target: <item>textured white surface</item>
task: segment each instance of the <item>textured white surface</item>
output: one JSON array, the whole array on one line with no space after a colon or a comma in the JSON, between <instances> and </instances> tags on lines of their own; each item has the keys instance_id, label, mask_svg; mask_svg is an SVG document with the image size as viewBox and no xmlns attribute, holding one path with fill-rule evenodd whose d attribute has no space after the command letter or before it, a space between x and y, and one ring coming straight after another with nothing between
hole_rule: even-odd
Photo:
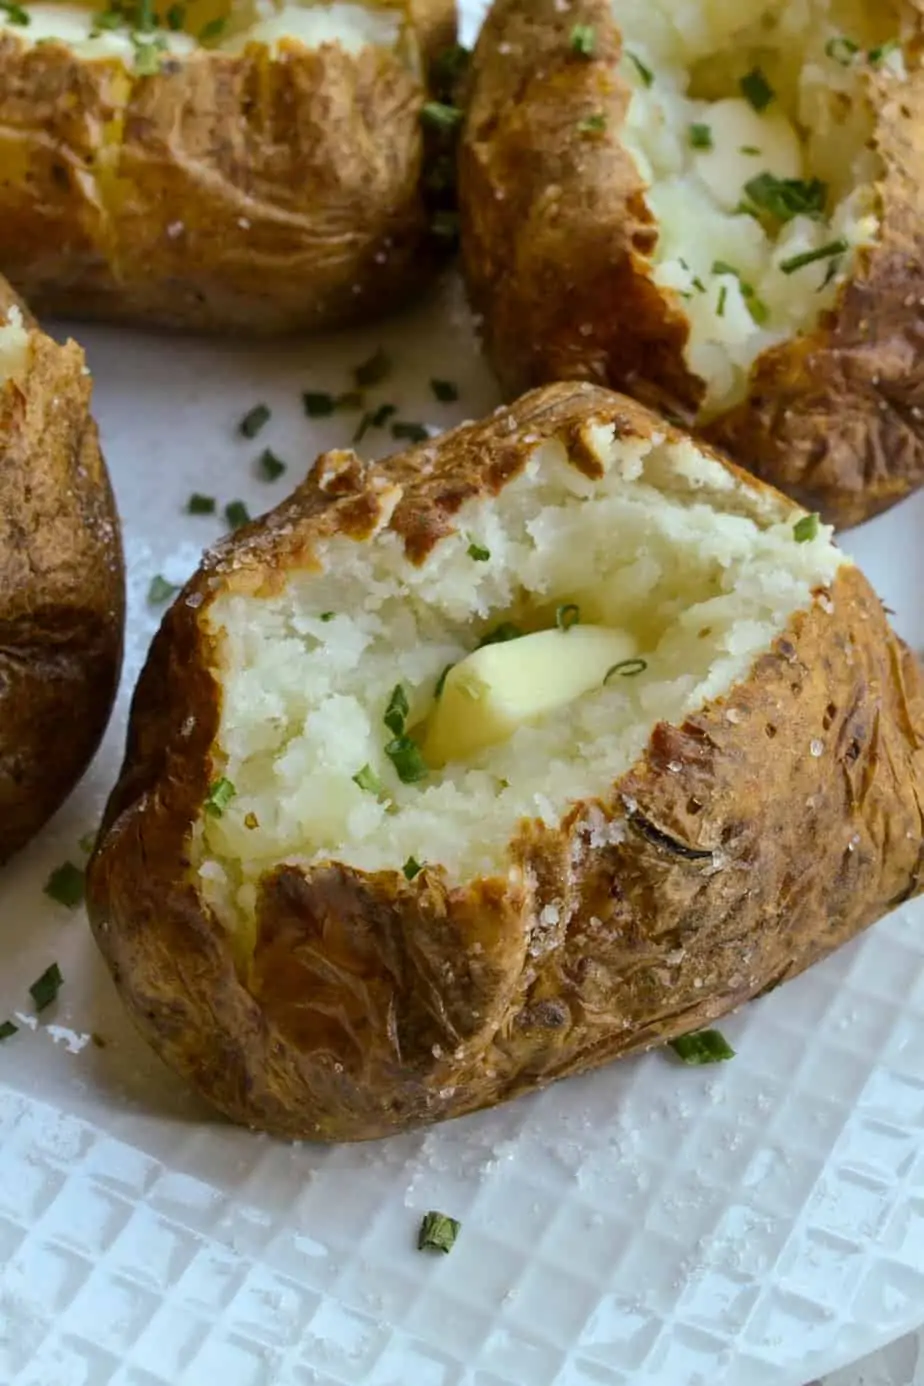
<instances>
[{"instance_id":1,"label":"textured white surface","mask_svg":"<svg viewBox=\"0 0 924 1386\"><path fill-rule=\"evenodd\" d=\"M94 950L82 911L72 914L42 896L42 883L96 821L118 764L130 688L158 619L145 597L153 573L181 581L222 522L182 513L191 490L269 507L301 476L319 447L349 440L356 416L308 422L300 407L302 389L348 389L350 368L383 343L396 361L394 377L371 395L436 428L493 406L494 388L476 354L458 286L449 282L439 300L377 331L308 346L253 350L83 330L97 382L97 409L126 527L132 598L128 658L120 710L93 771L42 838L4 872L0 888L0 1014L30 1015L28 985L54 959L66 977L58 1003L0 1047L0 1380L3 1386L608 1386L629 1382L676 1386L797 1386L907 1331L924 1310L924 975L921 966L921 906L907 907L828 963L723 1024L739 1057L717 1070L685 1070L661 1054L627 1062L504 1109L377 1146L329 1150L283 1145L220 1124L135 1039ZM902 631L921 648L924 496L851 537ZM449 1258L414 1251L415 1228L428 1207L462 1218L463 1233ZM241 414L262 399L273 407L272 421L252 444L235 434ZM286 478L271 485L256 479L252 461L267 444L291 464ZM459 382L459 405L436 405L427 384L433 374Z\"/></svg>"}]
</instances>

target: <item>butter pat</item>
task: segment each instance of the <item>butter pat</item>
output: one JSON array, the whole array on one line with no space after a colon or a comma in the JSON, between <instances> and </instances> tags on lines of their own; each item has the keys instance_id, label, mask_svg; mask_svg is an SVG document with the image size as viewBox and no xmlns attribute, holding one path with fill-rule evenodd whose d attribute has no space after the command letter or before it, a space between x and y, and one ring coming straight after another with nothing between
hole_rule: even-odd
<instances>
[{"instance_id":1,"label":"butter pat","mask_svg":"<svg viewBox=\"0 0 924 1386\"><path fill-rule=\"evenodd\" d=\"M427 722L423 750L427 763L434 767L464 758L510 737L517 728L562 707L595 688L600 688L611 667L638 655L637 641L625 632L592 625L576 625L567 630L549 630L478 649L454 666L446 676L442 693Z\"/></svg>"},{"instance_id":2,"label":"butter pat","mask_svg":"<svg viewBox=\"0 0 924 1386\"><path fill-rule=\"evenodd\" d=\"M710 129L712 146L709 150L697 151L694 158L695 171L720 205L731 212L743 201L745 185L760 174L768 172L781 179L799 179L803 171L803 155L798 135L783 112L774 105L764 113L758 113L745 99L730 98L714 103L703 119Z\"/></svg>"}]
</instances>

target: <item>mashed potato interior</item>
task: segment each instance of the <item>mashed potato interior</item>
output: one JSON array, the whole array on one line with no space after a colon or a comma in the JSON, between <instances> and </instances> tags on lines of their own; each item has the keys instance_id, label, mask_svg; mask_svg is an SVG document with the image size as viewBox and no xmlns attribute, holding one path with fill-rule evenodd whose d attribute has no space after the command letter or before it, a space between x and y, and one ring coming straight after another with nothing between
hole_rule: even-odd
<instances>
[{"instance_id":1,"label":"mashed potato interior","mask_svg":"<svg viewBox=\"0 0 924 1386\"><path fill-rule=\"evenodd\" d=\"M442 864L453 881L508 870L507 844L521 818L557 823L572 800L603 796L643 750L655 721L675 721L728 690L843 562L824 528L806 542L798 542L793 527L801 513L781 498L748 489L691 445L616 440L601 426L593 435L607 475L594 483L570 465L559 443L538 445L524 472L490 503L471 503L458 516L458 529L418 568L408 562L398 538L389 530L362 544L340 536L321 547L324 573L292 574L280 595L221 595L207 611L224 698L212 769L215 783L228 782L220 816L205 812L195 835L195 858L205 890L223 916L241 923L252 917L256 880L279 861L339 860L366 869L401 869L406 862ZM407 700L406 729L421 744L446 670L506 627L523 632L557 628L565 606L572 622L623 631L637 654L611 676L513 730L508 737L405 782L387 749L395 733L385 720L397 684Z\"/></svg>"},{"instance_id":2,"label":"mashed potato interior","mask_svg":"<svg viewBox=\"0 0 924 1386\"><path fill-rule=\"evenodd\" d=\"M658 285L673 292L691 324L686 363L709 385L702 412L704 420L745 398L749 369L761 351L814 325L835 300L838 288L854 267L857 248L874 242L879 228L876 183L884 170L871 142L875 115L869 89L874 73L898 82L904 73L898 14L890 0L874 5L861 0L614 0L614 14L624 38L623 74L634 90L622 138L648 187L646 199L661 228L650 271Z\"/></svg>"},{"instance_id":3,"label":"mashed potato interior","mask_svg":"<svg viewBox=\"0 0 924 1386\"><path fill-rule=\"evenodd\" d=\"M106 9L100 5L27 1L0 9L0 28L12 29L24 42L35 43L58 39L86 59L118 57L143 72L155 67L161 56L183 57L202 47L236 53L254 41L275 49L283 38L314 48L334 42L353 54L370 45L395 49L403 32L400 12L369 8L359 3L287 3L283 0L253 0L231 5L204 0L173 4L160 0L146 15L139 4L127 4Z\"/></svg>"},{"instance_id":4,"label":"mashed potato interior","mask_svg":"<svg viewBox=\"0 0 924 1386\"><path fill-rule=\"evenodd\" d=\"M18 306L10 309L5 321L0 317L0 386L22 373L27 364L29 341L29 335Z\"/></svg>"}]
</instances>

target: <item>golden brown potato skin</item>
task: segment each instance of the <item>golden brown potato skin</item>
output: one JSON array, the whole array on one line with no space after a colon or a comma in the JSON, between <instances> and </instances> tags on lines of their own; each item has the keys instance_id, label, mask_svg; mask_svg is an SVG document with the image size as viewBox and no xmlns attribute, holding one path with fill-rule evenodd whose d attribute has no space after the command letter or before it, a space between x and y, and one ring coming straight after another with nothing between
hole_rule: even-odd
<instances>
[{"instance_id":1,"label":"golden brown potato skin","mask_svg":"<svg viewBox=\"0 0 924 1386\"><path fill-rule=\"evenodd\" d=\"M40 313L183 329L270 334L343 325L387 312L415 292L442 258L422 188L421 61L455 37L455 0L410 0L398 5L414 21L418 51L403 58L369 47L354 56L334 44L315 50L285 42L275 59L264 45L253 45L240 56L200 50L189 59L164 61L156 75L138 76L116 59L83 60L56 42L27 47L12 30L0 31L0 267Z\"/></svg>"},{"instance_id":2,"label":"golden brown potato skin","mask_svg":"<svg viewBox=\"0 0 924 1386\"><path fill-rule=\"evenodd\" d=\"M460 151L459 192L464 266L472 301L482 316L489 355L508 395L558 379L587 379L621 389L692 424L704 395L704 383L689 371L682 356L689 332L679 299L672 305L645 276L645 264L658 236L638 172L619 140L631 92L615 67L623 48L610 0L575 0L565 9L552 0L496 0L473 56L470 98ZM924 483L924 212L924 73L918 65L896 99L894 82L874 76L880 104L875 139L888 172L880 188L882 228L879 244L862 255L833 312L814 330L763 354L754 365L747 402L710 423L704 435L763 478L844 529L888 508ZM593 26L597 43L592 61L574 56L569 39L575 23ZM924 0L893 0L916 36L924 43ZM581 131L582 122L603 115L604 130Z\"/></svg>"},{"instance_id":3,"label":"golden brown potato skin","mask_svg":"<svg viewBox=\"0 0 924 1386\"><path fill-rule=\"evenodd\" d=\"M96 749L108 721L121 667L124 615L124 574L118 517L90 408L91 385L80 349L73 342L59 346L31 324L31 360L24 375L0 386L0 863L21 847L50 817L80 778ZM0 280L0 319L17 299Z\"/></svg>"},{"instance_id":4,"label":"golden brown potato skin","mask_svg":"<svg viewBox=\"0 0 924 1386\"><path fill-rule=\"evenodd\" d=\"M231 1118L289 1136L332 1141L377 1137L489 1105L697 1028L813 963L920 888L924 770L924 691L918 671L862 575L850 566L753 666L750 678L681 726L658 725L644 754L597 807L626 824L625 841L601 848L588 843L588 805L576 804L555 831L524 820L510 844L528 887L501 876L450 888L440 868L426 868L410 884L399 869L369 874L332 862L310 870L287 864L267 872L260 885L256 953L236 966L226 931L202 901L190 863L190 838L210 782L221 695L211 671L202 617L219 591L270 592L294 569L310 567L316 541L335 532L366 539L382 517L382 475L406 488L390 522L417 563L449 532L465 499L496 494L521 470L532 444L554 435L577 447L588 419L612 422L624 436L646 436L664 423L630 400L580 382L534 392L506 411L425 445L433 471L420 471L422 448L367 469L350 453L329 454L292 498L213 554L165 619L135 696L125 763L89 873L89 909L95 935L135 1022L161 1055ZM559 905L558 925L540 924L544 907ZM591 475L600 465L587 451L582 464Z\"/></svg>"}]
</instances>

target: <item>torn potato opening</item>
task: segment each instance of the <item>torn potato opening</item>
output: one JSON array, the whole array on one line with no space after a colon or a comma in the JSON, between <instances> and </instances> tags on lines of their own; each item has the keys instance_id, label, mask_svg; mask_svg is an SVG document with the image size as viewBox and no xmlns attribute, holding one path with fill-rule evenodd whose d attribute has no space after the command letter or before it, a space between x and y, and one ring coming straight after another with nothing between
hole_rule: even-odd
<instances>
[{"instance_id":1,"label":"torn potato opening","mask_svg":"<svg viewBox=\"0 0 924 1386\"><path fill-rule=\"evenodd\" d=\"M287 3L283 0L253 0L231 5L228 0L193 0L188 4L159 0L153 5L144 2L115 4L106 9L95 3L55 3L49 0L0 7L0 27L10 30L28 44L58 40L86 59L117 57L143 75L156 70L162 56L184 57L201 48L230 53L242 52L249 43L264 44L276 52L282 39L315 49L332 42L355 54L367 46L397 50L403 34L404 18L401 11L369 7L360 3Z\"/></svg>"},{"instance_id":2,"label":"torn potato opening","mask_svg":"<svg viewBox=\"0 0 924 1386\"><path fill-rule=\"evenodd\" d=\"M878 75L897 77L904 73L898 12L891 0L688 0L614 0L614 16L625 41L621 70L634 91L621 137L647 186L646 200L659 226L659 239L651 258L651 275L660 288L672 290L692 327L685 355L688 367L708 384L701 422L745 399L750 366L764 350L816 325L855 266L857 249L874 243L879 229L876 184L885 167L872 146L874 106L870 88Z\"/></svg>"},{"instance_id":3,"label":"torn potato opening","mask_svg":"<svg viewBox=\"0 0 924 1386\"><path fill-rule=\"evenodd\" d=\"M29 337L20 309L14 305L9 311L5 321L0 316L0 386L24 372L28 361Z\"/></svg>"},{"instance_id":4,"label":"torn potato opening","mask_svg":"<svg viewBox=\"0 0 924 1386\"><path fill-rule=\"evenodd\" d=\"M219 594L201 617L216 650L214 674L221 688L221 724L212 753L212 774L222 787L220 813L205 810L194 834L193 858L206 896L230 925L250 935L258 877L281 861L316 862L332 859L365 869L401 871L407 862L443 866L451 882L509 871L508 843L523 817L557 824L573 800L604 796L641 753L656 721L675 722L731 688L844 561L824 527L793 528L802 513L777 494L753 488L687 442L615 438L611 426L584 430L606 471L602 480L588 480L557 441L538 444L522 472L491 501L469 503L457 516L458 529L416 567L390 528L365 543L338 536L317 548L324 572L293 571L275 596ZM453 685L465 672L483 691L470 699Z\"/></svg>"}]
</instances>

